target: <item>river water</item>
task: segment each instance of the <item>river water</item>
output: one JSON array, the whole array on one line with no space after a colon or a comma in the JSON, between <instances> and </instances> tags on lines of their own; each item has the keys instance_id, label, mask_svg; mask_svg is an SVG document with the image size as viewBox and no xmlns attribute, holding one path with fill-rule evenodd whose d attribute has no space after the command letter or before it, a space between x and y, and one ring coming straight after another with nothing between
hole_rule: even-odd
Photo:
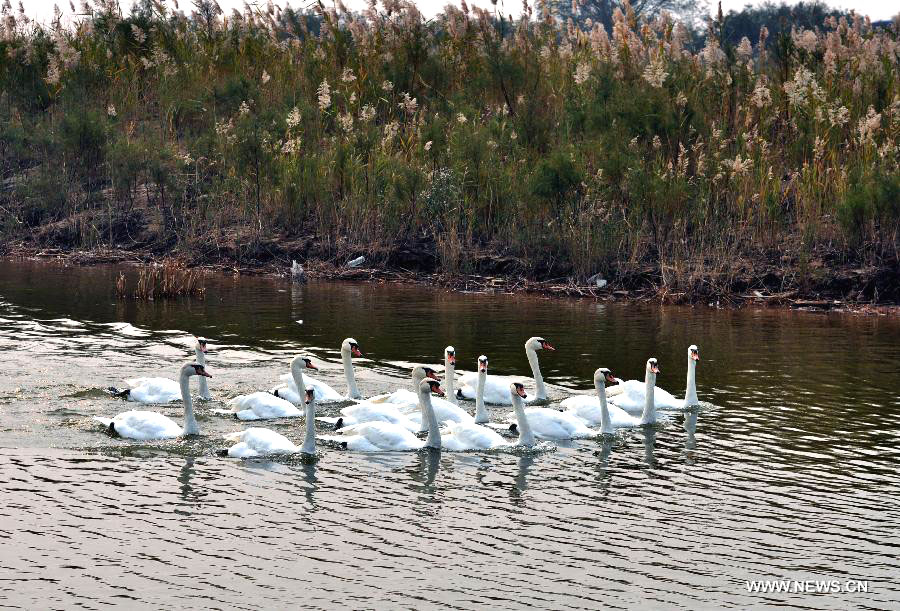
<instances>
[{"instance_id":1,"label":"river water","mask_svg":"<svg viewBox=\"0 0 900 611\"><path fill-rule=\"evenodd\" d=\"M900 604L900 321L887 318L794 312L617 305L506 295L463 294L391 285L309 283L299 287L277 278L208 276L207 299L149 302L115 300L116 267L85 268L17 260L0 264L0 606L103 608L114 603L136 608L206 607L261 608L307 607L608 608L897 608ZM544 335L558 350L541 353L541 366L554 400L590 389L593 369L606 365L622 378L641 378L647 357L660 359L659 386L682 395L688 344L701 346L698 387L702 408L670 415L653 428L618 431L614 438L552 444L553 450L529 454L428 452L361 454L320 445L318 459L236 460L216 456L224 434L243 425L213 412L236 394L272 387L294 354L307 350L321 367L318 377L345 391L338 353L342 338L353 336L366 355L355 362L360 388L366 396L406 386L410 363L441 364L444 345L455 345L460 369L472 370L480 353L490 356L491 373L528 375L523 342L531 335ZM129 405L102 392L136 374L173 376L188 356L192 333L209 337L212 403L198 406L202 437L144 444L110 437L90 417L123 412ZM750 594L746 581L761 579L867 581L868 592ZM267 424L298 441L304 426L288 420ZM175 404L160 409L180 422L180 409Z\"/></svg>"}]
</instances>

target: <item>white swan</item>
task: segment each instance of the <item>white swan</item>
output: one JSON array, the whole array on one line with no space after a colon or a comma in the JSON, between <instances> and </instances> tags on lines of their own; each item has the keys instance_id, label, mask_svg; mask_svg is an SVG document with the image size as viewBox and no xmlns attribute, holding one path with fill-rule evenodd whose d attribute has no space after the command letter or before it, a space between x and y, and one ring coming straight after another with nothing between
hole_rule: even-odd
<instances>
[{"instance_id":1,"label":"white swan","mask_svg":"<svg viewBox=\"0 0 900 611\"><path fill-rule=\"evenodd\" d=\"M189 377L194 376L212 377L205 370L204 366L197 363L184 364L180 371L179 380L181 395L184 406L184 415L185 421L183 429L171 419L156 412L133 410L121 413L112 418L94 417L94 419L104 424L111 433L115 433L122 437L139 440L169 439L178 437L182 435L199 435L199 428L194 415L189 386Z\"/></svg>"},{"instance_id":2,"label":"white swan","mask_svg":"<svg viewBox=\"0 0 900 611\"><path fill-rule=\"evenodd\" d=\"M321 436L320 439L339 443L348 449L371 452L416 450L425 447L440 448L441 438L437 422L431 407L431 392L442 395L443 391L436 380L426 379L419 384L419 396L425 410L429 433L426 440L420 440L410 431L399 425L380 421L360 423L343 429L343 434L326 436Z\"/></svg>"},{"instance_id":3,"label":"white swan","mask_svg":"<svg viewBox=\"0 0 900 611\"><path fill-rule=\"evenodd\" d=\"M445 348L445 391L448 401L455 405L458 405L458 400L455 389L455 363L456 365L455 349L452 345Z\"/></svg>"},{"instance_id":4,"label":"white swan","mask_svg":"<svg viewBox=\"0 0 900 611\"><path fill-rule=\"evenodd\" d=\"M197 337L197 343L195 347L196 362L205 367L206 364L207 341L205 338ZM198 380L198 394L199 398L205 401L209 401L212 399L209 390L206 376L200 376Z\"/></svg>"},{"instance_id":5,"label":"white swan","mask_svg":"<svg viewBox=\"0 0 900 611\"><path fill-rule=\"evenodd\" d=\"M238 419L248 421L266 419L298 417L302 417L303 413L292 402L271 393L260 391L244 395L240 395L230 400L228 404ZM303 387L304 379L302 372L304 368L316 369L309 357L300 355L293 358L290 364L291 373L297 387Z\"/></svg>"},{"instance_id":6,"label":"white swan","mask_svg":"<svg viewBox=\"0 0 900 611\"><path fill-rule=\"evenodd\" d=\"M611 371L606 368L598 368L594 375L594 382L596 393L595 397L584 395L569 397L559 404L568 412L583 420L587 426L601 425L600 433L607 434L614 432L615 428L631 427L640 426L640 420L619 407L607 404L605 382L615 383L616 381Z\"/></svg>"},{"instance_id":7,"label":"white swan","mask_svg":"<svg viewBox=\"0 0 900 611\"><path fill-rule=\"evenodd\" d=\"M515 445L529 448L535 446L535 438L529 421L524 409L524 401L527 397L523 384L516 382L512 382L509 387L511 401L514 407L514 412L516 417L519 434L518 440Z\"/></svg>"},{"instance_id":8,"label":"white swan","mask_svg":"<svg viewBox=\"0 0 900 611\"><path fill-rule=\"evenodd\" d=\"M687 381L685 399L679 399L664 389L656 387L654 395L656 409L678 410L699 404L696 389L696 366L700 359L697 345L691 345L688 349ZM616 404L633 413L640 413L643 408L645 395L645 383L638 380L619 381L619 385L609 388L608 395L610 403Z\"/></svg>"},{"instance_id":9,"label":"white swan","mask_svg":"<svg viewBox=\"0 0 900 611\"><path fill-rule=\"evenodd\" d=\"M488 365L488 358L484 355L480 355L477 360L478 364L477 374L478 373L475 396L476 404L476 408L474 418L474 423L481 424L489 422L490 417L485 405L484 398L484 394Z\"/></svg>"},{"instance_id":10,"label":"white swan","mask_svg":"<svg viewBox=\"0 0 900 611\"><path fill-rule=\"evenodd\" d=\"M417 365L412 369L411 374L413 385L413 391L406 389L398 389L392 393L383 394L368 399L367 402L372 403L389 403L400 406L411 406L416 407L418 404L418 386L425 377L440 381L440 379L433 368L421 365Z\"/></svg>"},{"instance_id":11,"label":"white swan","mask_svg":"<svg viewBox=\"0 0 900 611\"><path fill-rule=\"evenodd\" d=\"M359 403L342 408L340 417L319 417L320 421L332 424L336 430L366 422L380 421L402 426L411 432L417 432L419 428L419 423L410 419L407 415L401 413L397 405L389 403L373 403L369 401L364 401Z\"/></svg>"},{"instance_id":12,"label":"white swan","mask_svg":"<svg viewBox=\"0 0 900 611\"><path fill-rule=\"evenodd\" d=\"M446 426L448 432L442 435L442 447L452 451L460 451L488 449L511 446L508 442L496 432L481 424L489 422L489 417L484 406L483 395L483 380L486 375L487 363L487 357L483 355L478 358L479 368L479 385L476 395L476 417L473 421L459 422L448 422ZM481 411L481 423L478 422L479 404Z\"/></svg>"},{"instance_id":13,"label":"white swan","mask_svg":"<svg viewBox=\"0 0 900 611\"><path fill-rule=\"evenodd\" d=\"M520 414L517 404L521 404L526 397L523 385L514 383L511 386L511 399L517 409L512 413L508 414L508 422L516 417L521 436L523 434L521 418L524 417L533 435L545 439L573 439L595 437L600 433L587 427L583 421L571 413L559 411L551 408L535 407L523 408Z\"/></svg>"},{"instance_id":14,"label":"white swan","mask_svg":"<svg viewBox=\"0 0 900 611\"><path fill-rule=\"evenodd\" d=\"M657 406L655 402L655 395L661 390L655 387L656 377L660 370L656 358L649 358L646 364L644 388L642 393L626 392L615 396L617 406L631 413L641 412L640 425L655 423L657 419Z\"/></svg>"},{"instance_id":15,"label":"white swan","mask_svg":"<svg viewBox=\"0 0 900 611\"><path fill-rule=\"evenodd\" d=\"M374 397L365 402L371 404L389 403L395 405L401 413L417 424L419 432L425 430L425 424L421 416L421 402L418 395L418 389L423 379L428 378L440 380L432 368L417 365L412 371L413 388L416 389L416 393L403 389L399 389L391 394ZM449 421L463 423L472 421L472 417L463 409L443 398L435 397L431 402L439 423L444 423Z\"/></svg>"},{"instance_id":16,"label":"white swan","mask_svg":"<svg viewBox=\"0 0 900 611\"><path fill-rule=\"evenodd\" d=\"M173 379L158 377L138 377L125 380L130 387L121 391L112 387L108 388L114 395L126 398L130 401L148 404L165 404L181 399L181 392L180 383ZM206 340L198 338L195 347L196 363L205 367ZM201 376L199 388L200 397L207 400L210 398L205 378Z\"/></svg>"},{"instance_id":17,"label":"white swan","mask_svg":"<svg viewBox=\"0 0 900 611\"><path fill-rule=\"evenodd\" d=\"M302 383L306 386L297 386L297 382L292 372L280 377L288 383L272 389L272 393L276 396L283 398L295 404L299 404L305 395L301 395L299 388L314 388L317 402L335 402L348 400L347 398L325 383L306 376L301 376ZM351 338L346 338L341 345L341 357L343 370L348 384L348 395L350 399L361 399L362 397L357 387L352 361L352 356L361 357L361 352L356 341Z\"/></svg>"},{"instance_id":18,"label":"white swan","mask_svg":"<svg viewBox=\"0 0 900 611\"><path fill-rule=\"evenodd\" d=\"M556 349L542 337L532 337L525 344L526 353L536 385L536 395L533 401L547 401L547 393L540 370L537 350L545 349L552 351ZM484 392L484 401L489 404L510 405L512 401L509 391L509 384L514 381L511 377L488 375L485 381ZM477 391L478 377L478 372L464 374L460 380L462 385L457 396L468 399L475 399Z\"/></svg>"},{"instance_id":19,"label":"white swan","mask_svg":"<svg viewBox=\"0 0 900 611\"><path fill-rule=\"evenodd\" d=\"M269 429L253 427L238 432L225 435L225 440L236 443L226 451L229 457L246 458L276 454L290 454L301 453L309 455L315 455L315 398L313 389L307 389L305 410L306 430L304 443L299 447L282 435Z\"/></svg>"}]
</instances>

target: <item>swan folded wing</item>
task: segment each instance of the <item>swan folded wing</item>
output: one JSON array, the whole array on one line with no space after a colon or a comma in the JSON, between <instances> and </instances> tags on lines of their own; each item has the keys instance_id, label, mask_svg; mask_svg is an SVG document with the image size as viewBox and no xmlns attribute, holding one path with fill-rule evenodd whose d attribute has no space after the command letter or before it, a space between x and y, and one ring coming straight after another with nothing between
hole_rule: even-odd
<instances>
[{"instance_id":1,"label":"swan folded wing","mask_svg":"<svg viewBox=\"0 0 900 611\"><path fill-rule=\"evenodd\" d=\"M539 437L551 439L570 439L592 437L597 434L587 427L582 421L572 414L561 412L547 408L527 408L525 413L535 435Z\"/></svg>"},{"instance_id":2,"label":"swan folded wing","mask_svg":"<svg viewBox=\"0 0 900 611\"><path fill-rule=\"evenodd\" d=\"M507 441L496 432L483 426L472 423L462 423L452 422L447 425L448 435L442 437L442 445L451 450L462 451L466 450L489 449L509 445Z\"/></svg>"},{"instance_id":3,"label":"swan folded wing","mask_svg":"<svg viewBox=\"0 0 900 611\"><path fill-rule=\"evenodd\" d=\"M371 443L362 435L327 435L317 437L317 439L338 443L345 444L347 448L354 451L369 452L377 452L385 450L376 446Z\"/></svg>"},{"instance_id":4,"label":"swan folded wing","mask_svg":"<svg viewBox=\"0 0 900 611\"><path fill-rule=\"evenodd\" d=\"M251 420L293 417L303 417L303 413L288 401L265 392L260 391L246 395L240 395L230 400L228 404L240 420Z\"/></svg>"},{"instance_id":5,"label":"swan folded wing","mask_svg":"<svg viewBox=\"0 0 900 611\"><path fill-rule=\"evenodd\" d=\"M345 417L344 421L345 425L375 421L387 422L401 426L413 432L418 430L418 424L411 421L407 416L403 414L395 407L389 404L372 404L364 402L343 408L341 412Z\"/></svg>"},{"instance_id":6,"label":"swan folded wing","mask_svg":"<svg viewBox=\"0 0 900 611\"><path fill-rule=\"evenodd\" d=\"M326 383L325 383L308 376L303 375L303 383L306 385L307 389L312 388L317 402L328 402L343 401L347 399ZM292 395L297 397L297 402L290 399L292 403L299 404L301 397L291 373L280 375L280 379L286 382L286 384L277 388L279 391L284 387L291 391ZM303 399L305 402L305 391Z\"/></svg>"},{"instance_id":7,"label":"swan folded wing","mask_svg":"<svg viewBox=\"0 0 900 611\"><path fill-rule=\"evenodd\" d=\"M112 420L116 433L122 437L138 440L144 440L167 439L179 437L183 432L182 428L176 423L164 415L155 412L132 410L117 415Z\"/></svg>"},{"instance_id":8,"label":"swan folded wing","mask_svg":"<svg viewBox=\"0 0 900 611\"><path fill-rule=\"evenodd\" d=\"M269 429L252 427L236 434L226 435L227 440L240 442L230 448L228 454L234 457L249 457L262 455L295 453L299 450L291 441L282 435Z\"/></svg>"},{"instance_id":9,"label":"swan folded wing","mask_svg":"<svg viewBox=\"0 0 900 611\"><path fill-rule=\"evenodd\" d=\"M607 389L608 402L631 413L644 411L646 396L646 383L638 380L629 380ZM681 410L684 405L684 400L677 398L664 389L654 386L654 402L656 409ZM617 394L611 395L610 390L622 387Z\"/></svg>"},{"instance_id":10,"label":"swan folded wing","mask_svg":"<svg viewBox=\"0 0 900 611\"><path fill-rule=\"evenodd\" d=\"M366 439L368 443L382 450L406 450L417 449L423 446L424 442L420 440L412 433L403 427L384 422L370 422L356 425L355 431Z\"/></svg>"},{"instance_id":11,"label":"swan folded wing","mask_svg":"<svg viewBox=\"0 0 900 611\"><path fill-rule=\"evenodd\" d=\"M179 384L174 380L163 378L139 377L141 378L133 378L126 381L131 388L128 396L128 400L142 403L154 403L156 404L167 403L181 399L181 392Z\"/></svg>"}]
</instances>

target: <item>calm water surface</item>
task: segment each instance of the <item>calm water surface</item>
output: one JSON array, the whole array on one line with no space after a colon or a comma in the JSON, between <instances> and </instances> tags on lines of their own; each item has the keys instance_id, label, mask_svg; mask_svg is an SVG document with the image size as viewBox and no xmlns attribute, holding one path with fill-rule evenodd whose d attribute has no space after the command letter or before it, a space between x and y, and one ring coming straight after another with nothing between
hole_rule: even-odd
<instances>
[{"instance_id":1,"label":"calm water surface","mask_svg":"<svg viewBox=\"0 0 900 611\"><path fill-rule=\"evenodd\" d=\"M897 608L900 604L900 324L897 320L792 312L742 311L626 306L508 296L447 293L407 287L316 283L294 288L285 279L209 277L207 300L150 303L120 302L112 297L118 269L0 260L0 606L101 608L116 603L138 608L189 606L224 608L330 607L587 608ZM410 363L441 363L444 345L456 346L460 369L472 369L479 354L489 355L492 374L528 374L523 344L530 335L544 335L558 350L540 356L554 400L589 389L594 368L607 365L623 378L641 377L648 356L660 358L659 385L682 395L688 344L702 347L697 389L705 406L694 412L672 414L650 430L619 431L613 439L570 442L544 453L403 453L368 455L321 447L316 463L293 459L241 461L215 456L223 435L243 425L212 412L235 394L271 387L300 349L320 360L320 377L344 391L337 347L346 336L357 338L366 356L356 362L360 388L366 396L406 386ZM135 375L175 375L194 333L209 337L212 404L199 407L202 438L141 444L108 437L90 417L124 411L128 405L101 392ZM746 579L868 579L869 594L748 594ZM269 424L295 440L302 439L302 423L283 421ZM161 411L180 421L180 408L166 405ZM338 408L320 406L323 416Z\"/></svg>"}]
</instances>

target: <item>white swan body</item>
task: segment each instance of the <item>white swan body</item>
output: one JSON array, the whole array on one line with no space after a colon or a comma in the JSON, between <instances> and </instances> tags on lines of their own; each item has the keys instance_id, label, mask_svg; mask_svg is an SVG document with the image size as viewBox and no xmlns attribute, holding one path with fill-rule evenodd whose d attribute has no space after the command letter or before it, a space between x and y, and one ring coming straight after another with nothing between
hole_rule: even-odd
<instances>
[{"instance_id":1,"label":"white swan body","mask_svg":"<svg viewBox=\"0 0 900 611\"><path fill-rule=\"evenodd\" d=\"M291 454L296 453L300 450L295 444L281 434L265 428L252 427L242 431L225 435L226 440L234 443L227 451L228 457L241 458L249 458L274 454Z\"/></svg>"},{"instance_id":2,"label":"white swan body","mask_svg":"<svg viewBox=\"0 0 900 611\"><path fill-rule=\"evenodd\" d=\"M321 436L320 439L345 444L347 449L365 452L400 451L416 450L424 447L424 441L420 440L411 432L403 427L386 422L376 421L361 423L349 428L348 432L341 435Z\"/></svg>"},{"instance_id":3,"label":"white swan body","mask_svg":"<svg viewBox=\"0 0 900 611\"><path fill-rule=\"evenodd\" d=\"M536 351L541 349L556 350L547 341L540 337L532 337L525 344L526 353L536 385L536 394L532 401L547 401L547 392L543 380ZM509 390L509 385L517 379L506 376L487 375L484 384L484 402L489 404L504 405L511 405L512 401ZM463 375L460 380L461 386L459 395L467 399L476 399L479 372L472 372Z\"/></svg>"},{"instance_id":4,"label":"white swan body","mask_svg":"<svg viewBox=\"0 0 900 611\"><path fill-rule=\"evenodd\" d=\"M419 431L419 423L413 421L399 410L395 405L387 403L372 403L365 401L341 409L341 416L337 418L322 417L318 420L336 425L339 429L369 422L385 422L401 426L413 433Z\"/></svg>"},{"instance_id":5,"label":"white swan body","mask_svg":"<svg viewBox=\"0 0 900 611\"><path fill-rule=\"evenodd\" d=\"M322 439L343 444L349 449L368 452L385 451L402 451L419 449L423 447L440 447L440 435L436 420L430 406L430 396L431 392L443 393L437 380L425 380L420 383L419 393L428 424L429 435L425 441L419 439L411 432L402 426L386 422L365 422L342 429L343 434L330 436L323 436Z\"/></svg>"},{"instance_id":6,"label":"white swan body","mask_svg":"<svg viewBox=\"0 0 900 611\"><path fill-rule=\"evenodd\" d=\"M231 457L246 458L276 454L292 454L296 453L315 454L315 400L313 392L310 388L307 392L306 401L306 432L303 445L299 447L282 435L269 429L254 427L249 428L242 431L226 435L224 439L236 443L228 449L227 455Z\"/></svg>"},{"instance_id":7,"label":"white swan body","mask_svg":"<svg viewBox=\"0 0 900 611\"><path fill-rule=\"evenodd\" d=\"M601 425L601 433L607 434L613 432L615 428L635 427L640 425L640 420L629 414L622 408L607 404L605 384L608 380L614 383L615 379L609 369L601 368L596 370L594 377L596 396L579 395L565 399L560 404L566 411L582 420L588 426Z\"/></svg>"},{"instance_id":8,"label":"white swan body","mask_svg":"<svg viewBox=\"0 0 900 611\"><path fill-rule=\"evenodd\" d=\"M279 418L302 417L303 413L293 403L282 397L265 392L256 392L238 396L230 400L228 404L240 420L248 421ZM294 379L296 387L303 387L306 381L302 373L305 368L316 369L310 358L301 355L293 358L290 364L291 375Z\"/></svg>"},{"instance_id":9,"label":"white swan body","mask_svg":"<svg viewBox=\"0 0 900 611\"><path fill-rule=\"evenodd\" d=\"M599 433L588 428L582 420L570 413L564 412L549 408L537 407L529 407L524 410L525 416L535 436L545 439L573 439L595 437ZM510 414L510 420L516 415Z\"/></svg>"},{"instance_id":10,"label":"white swan body","mask_svg":"<svg viewBox=\"0 0 900 611\"><path fill-rule=\"evenodd\" d=\"M267 419L303 417L303 413L292 403L284 399L277 397L270 393L260 391L249 394L236 396L227 403L235 413L236 417L243 421L250 421Z\"/></svg>"},{"instance_id":11,"label":"white swan body","mask_svg":"<svg viewBox=\"0 0 900 611\"><path fill-rule=\"evenodd\" d=\"M679 399L664 389L658 387L654 387L654 400L656 409L671 410L679 410L699 404L696 389L696 367L699 360L699 350L696 345L691 345L688 349L688 362L686 391L684 399ZM646 398L646 383L638 380L619 381L618 386L608 389L609 402L614 404L632 413L642 413Z\"/></svg>"},{"instance_id":12,"label":"white swan body","mask_svg":"<svg viewBox=\"0 0 900 611\"><path fill-rule=\"evenodd\" d=\"M304 400L305 389L310 388L314 389L316 402L335 402L362 398L361 394L356 386L355 375L352 362L352 356L362 356L357 343L354 339L348 338L343 341L341 348L342 365L348 385L348 395L344 396L327 384L304 375L300 372L299 381L293 370L289 374L284 374L279 378L287 382L287 383L272 389L272 394L298 405ZM300 392L299 388L303 388L303 393ZM307 368L318 369L313 366Z\"/></svg>"},{"instance_id":13,"label":"white swan body","mask_svg":"<svg viewBox=\"0 0 900 611\"><path fill-rule=\"evenodd\" d=\"M426 377L435 380L440 380L433 368L421 365L417 365L412 369L411 374L413 391L405 389L399 389L393 392L380 395L368 399L367 402L372 403L387 403L396 405L402 407L417 407L418 403L418 386Z\"/></svg>"},{"instance_id":14,"label":"white swan body","mask_svg":"<svg viewBox=\"0 0 900 611\"><path fill-rule=\"evenodd\" d=\"M465 423L451 422L446 426L447 432L441 435L441 448L451 451L465 451L490 449L510 446L509 442L493 430L473 422Z\"/></svg>"},{"instance_id":15,"label":"white swan body","mask_svg":"<svg viewBox=\"0 0 900 611\"><path fill-rule=\"evenodd\" d=\"M412 371L413 386L417 392L415 393L405 389L399 389L389 394L374 397L365 402L371 404L386 404L395 406L405 416L416 423L419 428L415 430L424 430L423 421L421 415L421 401L418 393L421 382L427 378L439 380L433 369L422 366L416 366ZM439 423L450 422L456 422L461 423L472 422L472 418L466 411L447 400L439 397L431 397L430 400ZM448 350L453 348L448 346Z\"/></svg>"},{"instance_id":16,"label":"white swan body","mask_svg":"<svg viewBox=\"0 0 900 611\"><path fill-rule=\"evenodd\" d=\"M139 377L125 380L130 388L123 393L129 401L150 404L165 404L181 399L181 390L179 381L161 377ZM205 367L206 340L198 339L195 347L196 363ZM209 399L209 392L205 377L200 376L199 396L204 399Z\"/></svg>"},{"instance_id":17,"label":"white swan body","mask_svg":"<svg viewBox=\"0 0 900 611\"><path fill-rule=\"evenodd\" d=\"M121 413L112 418L93 417L97 420L122 437L139 440L169 439L178 437L182 435L194 435L199 434L199 428L194 415L189 386L189 378L195 375L211 377L205 370L204 366L196 363L188 363L181 368L179 379L180 394L184 404L185 416L185 424L183 428L169 418L156 412L133 410Z\"/></svg>"}]
</instances>

